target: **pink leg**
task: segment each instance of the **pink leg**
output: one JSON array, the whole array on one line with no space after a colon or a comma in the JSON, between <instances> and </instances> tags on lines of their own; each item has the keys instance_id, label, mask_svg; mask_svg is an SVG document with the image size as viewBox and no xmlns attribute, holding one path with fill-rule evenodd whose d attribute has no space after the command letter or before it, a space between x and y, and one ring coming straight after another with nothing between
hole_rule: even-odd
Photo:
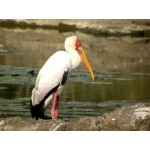
<instances>
[{"instance_id":1,"label":"pink leg","mask_svg":"<svg viewBox=\"0 0 150 150\"><path fill-rule=\"evenodd\" d=\"M57 119L58 117L58 108L59 100L58 91L57 90L54 92L53 101L51 112L52 119Z\"/></svg>"}]
</instances>

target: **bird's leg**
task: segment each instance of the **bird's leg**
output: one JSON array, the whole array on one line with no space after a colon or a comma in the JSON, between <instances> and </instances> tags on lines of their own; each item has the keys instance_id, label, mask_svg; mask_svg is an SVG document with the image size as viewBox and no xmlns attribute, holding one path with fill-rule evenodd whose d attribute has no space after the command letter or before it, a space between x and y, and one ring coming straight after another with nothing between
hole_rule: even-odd
<instances>
[{"instance_id":1,"label":"bird's leg","mask_svg":"<svg viewBox=\"0 0 150 150\"><path fill-rule=\"evenodd\" d=\"M54 93L53 98L53 102L51 112L52 119L57 119L58 117L58 109L59 99L58 92L57 89Z\"/></svg>"}]
</instances>

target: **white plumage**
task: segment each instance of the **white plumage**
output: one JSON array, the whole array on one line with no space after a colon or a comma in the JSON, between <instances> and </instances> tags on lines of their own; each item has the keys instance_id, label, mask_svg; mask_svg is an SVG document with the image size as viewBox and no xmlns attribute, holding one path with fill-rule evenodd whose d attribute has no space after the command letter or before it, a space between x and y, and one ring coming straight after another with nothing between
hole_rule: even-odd
<instances>
[{"instance_id":1,"label":"white plumage","mask_svg":"<svg viewBox=\"0 0 150 150\"><path fill-rule=\"evenodd\" d=\"M69 70L70 73L71 69L71 61L70 61L68 53L64 51L59 51L52 55L46 62L39 72L38 76L37 77L35 88L33 90L32 95L32 99L33 105L39 104L40 102L44 97L51 89L55 87L60 83L61 83L64 72ZM45 105L44 107L46 107ZM60 96L60 93L59 94Z\"/></svg>"},{"instance_id":2,"label":"white plumage","mask_svg":"<svg viewBox=\"0 0 150 150\"><path fill-rule=\"evenodd\" d=\"M77 67L78 67L81 62L81 59L86 59L81 57L82 53L84 56L84 52L81 46L80 42L76 36L68 37L65 41L65 47L66 51L59 51L55 53L48 59L39 72L34 89L33 89L31 98L31 100L32 98L30 110L31 108L31 114L33 118L36 117L36 119L40 118L44 118L44 110L49 106L50 102L52 99L56 99L57 102L58 100L60 95L68 78L70 75L71 71ZM53 119L57 119L57 115L56 114L51 112L52 113L52 117ZM94 79L94 75L91 68L89 69L93 79ZM57 111L57 107L54 103L55 106L52 107L53 111ZM58 92L56 94L56 98L54 98L54 92ZM90 67L89 63L88 64Z\"/></svg>"}]
</instances>

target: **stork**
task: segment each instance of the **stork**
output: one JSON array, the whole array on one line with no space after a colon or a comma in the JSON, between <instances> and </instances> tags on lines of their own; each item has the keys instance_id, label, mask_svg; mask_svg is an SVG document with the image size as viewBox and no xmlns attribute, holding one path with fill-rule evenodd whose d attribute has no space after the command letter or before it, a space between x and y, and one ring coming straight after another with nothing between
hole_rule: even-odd
<instances>
[{"instance_id":1,"label":"stork","mask_svg":"<svg viewBox=\"0 0 150 150\"><path fill-rule=\"evenodd\" d=\"M35 118L37 121L39 118L46 119L46 116L44 116L44 112L48 107L49 106L51 101L53 100L52 105L51 111L51 115L52 119L57 119L58 117L58 111L59 97L69 77L72 70L78 67L82 60L84 62L89 71L91 75L93 80L94 80L94 74L91 67L89 62L86 56L79 40L76 36L72 36L67 38L66 38L64 46L66 51L59 51L53 54L46 62L40 70L37 77L36 81L35 86L32 91L30 106L30 110L32 118Z\"/></svg>"}]
</instances>

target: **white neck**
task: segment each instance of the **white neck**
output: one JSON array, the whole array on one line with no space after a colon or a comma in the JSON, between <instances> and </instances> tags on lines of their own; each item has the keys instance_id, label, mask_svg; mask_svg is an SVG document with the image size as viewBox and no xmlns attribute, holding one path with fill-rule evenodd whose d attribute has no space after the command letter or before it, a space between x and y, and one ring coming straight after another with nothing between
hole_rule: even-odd
<instances>
[{"instance_id":1,"label":"white neck","mask_svg":"<svg viewBox=\"0 0 150 150\"><path fill-rule=\"evenodd\" d=\"M74 69L78 67L81 62L81 58L76 50L69 48L71 49L65 50L69 53L72 65L72 69Z\"/></svg>"}]
</instances>

